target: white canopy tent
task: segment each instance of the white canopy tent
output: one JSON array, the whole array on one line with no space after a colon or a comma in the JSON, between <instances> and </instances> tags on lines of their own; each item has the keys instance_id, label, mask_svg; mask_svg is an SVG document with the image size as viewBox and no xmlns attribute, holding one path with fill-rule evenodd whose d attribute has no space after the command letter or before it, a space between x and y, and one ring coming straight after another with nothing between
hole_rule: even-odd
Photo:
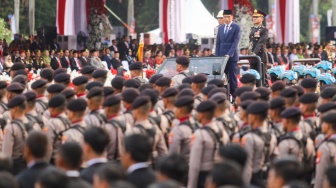
<instances>
[{"instance_id":1,"label":"white canopy tent","mask_svg":"<svg viewBox=\"0 0 336 188\"><path fill-rule=\"evenodd\" d=\"M172 39L177 42L186 42L186 34L189 33L196 35L200 38L210 38L214 36L214 28L218 23L215 17L213 17L205 7L201 1L202 0L170 0L170 4L168 7L169 18L168 19L168 37ZM162 32L163 32L162 28L158 28L144 33L150 34L151 40L154 43L162 43ZM171 6L172 3L175 6Z\"/></svg>"}]
</instances>

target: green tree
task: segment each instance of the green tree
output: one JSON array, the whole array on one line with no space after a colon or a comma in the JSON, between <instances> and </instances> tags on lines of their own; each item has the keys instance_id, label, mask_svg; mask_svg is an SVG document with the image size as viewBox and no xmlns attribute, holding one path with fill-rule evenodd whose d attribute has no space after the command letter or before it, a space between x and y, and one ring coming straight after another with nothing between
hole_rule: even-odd
<instances>
[{"instance_id":1,"label":"green tree","mask_svg":"<svg viewBox=\"0 0 336 188\"><path fill-rule=\"evenodd\" d=\"M12 34L10 29L8 28L8 24L3 20L5 19L0 18L0 38L2 39L6 39L7 42L10 43Z\"/></svg>"}]
</instances>

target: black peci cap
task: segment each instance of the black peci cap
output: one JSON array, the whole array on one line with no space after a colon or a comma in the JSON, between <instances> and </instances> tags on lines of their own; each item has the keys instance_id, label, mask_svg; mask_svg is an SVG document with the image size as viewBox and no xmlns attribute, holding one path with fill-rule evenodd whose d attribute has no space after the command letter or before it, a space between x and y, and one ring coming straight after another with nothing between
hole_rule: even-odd
<instances>
[{"instance_id":1,"label":"black peci cap","mask_svg":"<svg viewBox=\"0 0 336 188\"><path fill-rule=\"evenodd\" d=\"M8 103L7 107L10 109L15 107L21 105L26 102L26 97L23 95L17 95L13 97Z\"/></svg>"},{"instance_id":2,"label":"black peci cap","mask_svg":"<svg viewBox=\"0 0 336 188\"><path fill-rule=\"evenodd\" d=\"M229 10L224 10L223 13L223 15L232 15L233 14L232 10L228 9Z\"/></svg>"},{"instance_id":3,"label":"black peci cap","mask_svg":"<svg viewBox=\"0 0 336 188\"><path fill-rule=\"evenodd\" d=\"M54 96L49 100L48 105L49 108L54 108L59 107L64 105L66 101L66 97L62 94L57 94L59 95Z\"/></svg>"},{"instance_id":4,"label":"black peci cap","mask_svg":"<svg viewBox=\"0 0 336 188\"><path fill-rule=\"evenodd\" d=\"M81 98L77 98L79 99L75 99L69 102L67 106L68 110L75 112L78 112L85 111L87 107L87 103L85 99Z\"/></svg>"}]
</instances>

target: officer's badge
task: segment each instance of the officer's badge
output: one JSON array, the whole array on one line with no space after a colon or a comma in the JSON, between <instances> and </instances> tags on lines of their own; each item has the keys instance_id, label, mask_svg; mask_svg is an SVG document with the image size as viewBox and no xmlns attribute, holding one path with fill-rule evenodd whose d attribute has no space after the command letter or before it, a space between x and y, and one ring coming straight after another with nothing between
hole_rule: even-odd
<instances>
[{"instance_id":1,"label":"officer's badge","mask_svg":"<svg viewBox=\"0 0 336 188\"><path fill-rule=\"evenodd\" d=\"M254 37L255 37L259 38L260 36L260 30L258 30L258 31L254 33Z\"/></svg>"},{"instance_id":2,"label":"officer's badge","mask_svg":"<svg viewBox=\"0 0 336 188\"><path fill-rule=\"evenodd\" d=\"M170 145L173 141L174 133L170 133L168 138L168 142Z\"/></svg>"}]
</instances>

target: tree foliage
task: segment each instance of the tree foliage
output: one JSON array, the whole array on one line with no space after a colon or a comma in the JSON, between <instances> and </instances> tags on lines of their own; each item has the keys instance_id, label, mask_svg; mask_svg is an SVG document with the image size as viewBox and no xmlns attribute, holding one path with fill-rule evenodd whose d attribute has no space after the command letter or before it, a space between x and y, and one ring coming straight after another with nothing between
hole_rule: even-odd
<instances>
[{"instance_id":1,"label":"tree foliage","mask_svg":"<svg viewBox=\"0 0 336 188\"><path fill-rule=\"evenodd\" d=\"M7 42L10 42L11 41L11 37L12 35L11 31L8 26L8 24L3 20L5 19L0 18L0 39L6 39Z\"/></svg>"}]
</instances>

